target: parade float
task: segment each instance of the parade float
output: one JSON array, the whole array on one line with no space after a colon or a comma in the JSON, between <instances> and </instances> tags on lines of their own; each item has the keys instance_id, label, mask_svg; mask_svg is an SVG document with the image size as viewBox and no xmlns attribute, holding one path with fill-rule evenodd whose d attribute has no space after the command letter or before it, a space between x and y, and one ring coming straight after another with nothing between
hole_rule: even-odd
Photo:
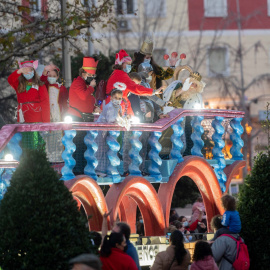
<instances>
[{"instance_id":1,"label":"parade float","mask_svg":"<svg viewBox=\"0 0 270 270\"><path fill-rule=\"evenodd\" d=\"M83 207L87 216L93 216L89 221L89 230L101 231L103 213L113 210L107 220L111 226L117 219L127 222L131 227L132 233L136 233L136 211L138 206L144 220L144 226L145 236L164 236L165 230L169 225L169 214L173 195L177 182L184 176L190 177L196 184L203 198L207 216L208 225L214 215L223 213L220 198L222 194L227 192L232 178L245 164L241 150L243 143L241 137L243 130L241 123L244 116L244 112L232 110L202 109L202 99L195 92L197 97L189 100L190 105L196 103L201 106L184 106L180 110L174 107L166 108L169 117L160 119L154 123L131 123L130 130L132 135L130 140L131 146L129 153L131 161L129 168L130 175L126 177L120 177L123 172L122 163L119 157L120 146L118 138L127 129L116 124L89 122L82 123L69 121L63 122L25 124L6 124L0 131L0 198L3 197L9 184L12 174L20 162L20 158L24 149L21 144L22 134L26 132L39 132L42 137L51 136L50 142L62 132L62 156L63 162L51 163L54 168L61 174L61 179L72 193L79 207ZM107 155L109 162L106 177L98 177L95 170L98 164L95 154L97 150L96 138L99 131L108 131L108 136L106 142L109 148ZM87 148L84 154L87 163L81 175L74 175L73 170L76 162L72 155L76 148L73 141L78 131L86 131L84 142ZM140 166L142 159L140 152L142 145L140 138L143 132L150 132L148 160L145 162L149 176L142 176ZM163 149L160 139L168 129L172 129L170 137L171 145L167 156L160 155ZM208 139L214 141L214 146L207 157L202 154L204 143L202 136L207 129ZM179 72L184 69L190 69L181 65L174 68L174 80L164 92L164 98L168 98L165 93L177 84ZM223 148L228 137L232 144L229 159L224 157ZM183 151L186 146L186 139L192 140L192 147L189 155L183 156ZM185 134L185 123L188 116L191 120L191 135ZM194 78L198 81L202 80L199 74L190 70L189 86ZM101 185L108 185L109 189L105 197ZM152 183L161 183L157 193ZM55 146L59 151L59 144ZM51 145L46 149L53 149Z\"/></svg>"}]
</instances>

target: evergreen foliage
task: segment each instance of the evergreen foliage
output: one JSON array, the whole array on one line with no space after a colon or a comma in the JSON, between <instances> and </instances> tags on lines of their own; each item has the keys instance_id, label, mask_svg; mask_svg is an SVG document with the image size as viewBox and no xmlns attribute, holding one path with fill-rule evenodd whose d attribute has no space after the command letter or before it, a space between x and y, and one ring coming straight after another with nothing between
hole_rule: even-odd
<instances>
[{"instance_id":1,"label":"evergreen foliage","mask_svg":"<svg viewBox=\"0 0 270 270\"><path fill-rule=\"evenodd\" d=\"M188 204L193 204L196 200L200 194L198 187L196 185L192 179L186 176L183 176L177 183L175 189L172 200L172 204L171 207L173 208L180 207L184 207Z\"/></svg>"},{"instance_id":2,"label":"evergreen foliage","mask_svg":"<svg viewBox=\"0 0 270 270\"><path fill-rule=\"evenodd\" d=\"M251 269L268 269L270 262L270 257L269 224L270 202L270 172L269 168L270 162L270 151L258 154L255 160L253 168L250 175L247 176L239 195L238 210L240 214L242 224L242 233L241 235L247 244L251 261Z\"/></svg>"},{"instance_id":3,"label":"evergreen foliage","mask_svg":"<svg viewBox=\"0 0 270 270\"><path fill-rule=\"evenodd\" d=\"M106 56L101 53L100 54L96 56L98 57L99 61L97 68L96 75L97 75L96 80L98 84L101 80L108 80L108 79L112 72L112 68L114 64L115 60L115 55ZM72 80L77 77L79 76L79 69L82 67L84 54L80 52L79 51L76 55L72 56L71 57L71 66ZM56 64L62 71L62 60L60 56L55 56L52 60L52 62Z\"/></svg>"},{"instance_id":4,"label":"evergreen foliage","mask_svg":"<svg viewBox=\"0 0 270 270\"><path fill-rule=\"evenodd\" d=\"M46 155L42 150L29 150L24 152L20 165L14 173L12 177L10 185L0 205L0 229L1 233L0 242L0 265L4 270L33 269L68 269L68 260L77 255L91 251L90 239L88 230L85 225L85 221L78 210L77 205L68 189L65 187L64 182L59 180L57 174L51 167L47 160Z\"/></svg>"},{"instance_id":5,"label":"evergreen foliage","mask_svg":"<svg viewBox=\"0 0 270 270\"><path fill-rule=\"evenodd\" d=\"M262 126L265 130L268 137L268 149L264 152L259 153L254 160L254 165L252 169L251 174L247 176L239 195L238 210L240 214L242 225L242 235L248 247L251 263L250 269L269 269L270 261L270 256L269 249L270 251L269 231L270 195L270 172L269 168L270 164L270 118L269 103L267 106L267 119L262 124Z\"/></svg>"}]
</instances>

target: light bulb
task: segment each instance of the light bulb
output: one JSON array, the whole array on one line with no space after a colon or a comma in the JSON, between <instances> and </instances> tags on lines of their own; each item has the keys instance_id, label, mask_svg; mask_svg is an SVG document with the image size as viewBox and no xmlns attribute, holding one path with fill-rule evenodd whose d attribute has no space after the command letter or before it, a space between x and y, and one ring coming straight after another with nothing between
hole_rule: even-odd
<instances>
[{"instance_id":1,"label":"light bulb","mask_svg":"<svg viewBox=\"0 0 270 270\"><path fill-rule=\"evenodd\" d=\"M11 154L6 154L4 158L6 162L7 161L13 161L14 159L13 160L13 155Z\"/></svg>"},{"instance_id":2,"label":"light bulb","mask_svg":"<svg viewBox=\"0 0 270 270\"><path fill-rule=\"evenodd\" d=\"M64 122L67 123L72 123L73 120L71 116L67 116L64 118Z\"/></svg>"}]
</instances>

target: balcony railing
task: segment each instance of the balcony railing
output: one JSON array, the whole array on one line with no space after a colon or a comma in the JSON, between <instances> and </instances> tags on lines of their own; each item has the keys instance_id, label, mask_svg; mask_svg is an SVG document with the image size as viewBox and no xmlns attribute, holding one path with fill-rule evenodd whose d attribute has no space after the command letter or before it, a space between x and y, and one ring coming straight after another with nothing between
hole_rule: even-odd
<instances>
[{"instance_id":1,"label":"balcony railing","mask_svg":"<svg viewBox=\"0 0 270 270\"><path fill-rule=\"evenodd\" d=\"M181 138L184 133L183 126L185 117L191 116L192 136L193 146L191 150L192 155L204 158L202 151L204 144L202 136L206 129L208 129L208 137L214 144L211 150L211 159L206 159L214 169L222 190L225 191L226 175L223 171L227 164L231 164L234 160L242 160L243 156L241 150L243 143L241 136L243 129L241 125L241 121L244 116L244 112L223 110L210 110L206 109L198 110L190 110L176 109L169 113L169 118L161 119L154 123L150 123L132 124L130 131L131 135L130 141L131 147L129 154L131 161L129 169L131 175L141 175L140 167L142 160L140 153L142 146L140 138L143 132L150 132L148 142L150 150L148 154L148 159L146 165L149 176L145 177L149 182L167 182L175 167L179 163L183 161L182 151L184 146ZM78 131L87 131L84 140L86 148L84 155L86 161L86 165L83 173L93 178L100 184L106 184L119 183L125 178L121 177L122 167L122 163L119 157L119 153L121 141L119 138L121 131L126 132L125 128L119 126L115 124L90 122L91 123L81 123L77 122L69 123L62 123L55 123L17 124L5 125L0 131L0 191L4 192L12 173L18 164L22 153L27 146L21 146L22 134L25 132L33 132L37 131L43 136L45 142L49 143L46 137L54 136L58 145L54 152L60 156L61 160L57 162L51 162L53 167L61 169L62 180L69 180L75 177L73 170L76 162L73 157L76 147L73 140ZM106 142L109 148L107 155L110 164L107 168L106 177L97 177L95 170L99 161L94 157L98 147L96 141L98 131L108 131ZM163 148L159 141L162 133L168 129L172 127L171 148L167 156L161 155ZM225 137L229 136L232 143L230 150L230 158L226 160L223 152ZM12 154L14 160L9 162L3 160L6 153ZM50 150L45 144L45 149L49 160ZM224 123L227 123L227 130L228 134L225 134L225 127ZM63 146L59 147L61 140ZM204 124L205 120L208 124L208 126Z\"/></svg>"}]
</instances>

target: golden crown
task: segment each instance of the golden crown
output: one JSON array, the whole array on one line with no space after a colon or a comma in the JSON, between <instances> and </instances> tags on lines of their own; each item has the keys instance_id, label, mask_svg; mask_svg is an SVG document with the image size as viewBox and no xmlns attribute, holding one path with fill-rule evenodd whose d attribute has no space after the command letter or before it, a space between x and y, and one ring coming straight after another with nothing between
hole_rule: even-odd
<instances>
[{"instance_id":1,"label":"golden crown","mask_svg":"<svg viewBox=\"0 0 270 270\"><path fill-rule=\"evenodd\" d=\"M153 41L149 39L148 39L144 41L141 47L140 52L141 53L145 55L152 55L152 54L154 47Z\"/></svg>"},{"instance_id":2,"label":"golden crown","mask_svg":"<svg viewBox=\"0 0 270 270\"><path fill-rule=\"evenodd\" d=\"M191 77L199 81L201 81L202 77L198 72L191 72L190 74L190 78Z\"/></svg>"}]
</instances>

